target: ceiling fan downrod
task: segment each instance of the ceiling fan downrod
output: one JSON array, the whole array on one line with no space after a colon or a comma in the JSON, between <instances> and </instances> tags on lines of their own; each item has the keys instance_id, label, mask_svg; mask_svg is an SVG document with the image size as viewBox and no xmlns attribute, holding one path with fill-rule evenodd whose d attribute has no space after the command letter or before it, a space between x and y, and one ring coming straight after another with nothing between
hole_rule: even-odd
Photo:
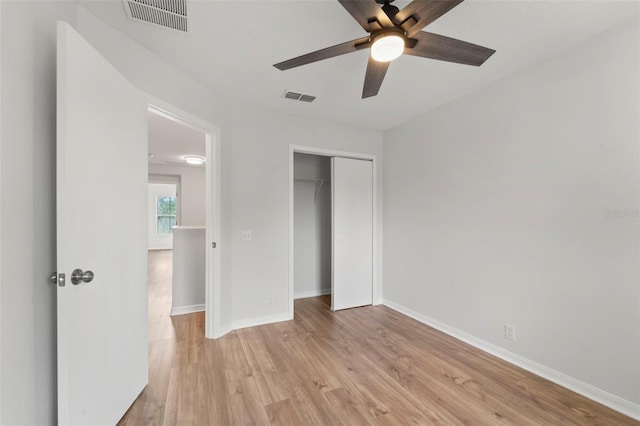
<instances>
[{"instance_id":1,"label":"ceiling fan downrod","mask_svg":"<svg viewBox=\"0 0 640 426\"><path fill-rule=\"evenodd\" d=\"M395 0L375 0L377 3L382 5L381 8L392 21L395 16L399 11L399 9L395 6L391 5L391 3Z\"/></svg>"}]
</instances>

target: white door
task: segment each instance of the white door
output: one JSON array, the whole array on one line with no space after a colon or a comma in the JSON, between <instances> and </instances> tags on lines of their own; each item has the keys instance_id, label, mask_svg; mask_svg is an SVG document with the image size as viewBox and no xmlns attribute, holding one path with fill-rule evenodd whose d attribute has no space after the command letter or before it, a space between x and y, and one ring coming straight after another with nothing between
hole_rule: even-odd
<instances>
[{"instance_id":1,"label":"white door","mask_svg":"<svg viewBox=\"0 0 640 426\"><path fill-rule=\"evenodd\" d=\"M147 327L147 259L146 254L147 176L147 140L146 103L137 90L67 23L58 23L57 78L57 272L66 276L66 283L57 287L58 395L58 419L60 425L114 425L120 418L148 382ZM72 283L72 270L93 271L95 277L89 282Z\"/></svg>"},{"instance_id":2,"label":"white door","mask_svg":"<svg viewBox=\"0 0 640 426\"><path fill-rule=\"evenodd\" d=\"M373 262L373 181L371 161L334 157L332 161L332 297L332 311L372 304Z\"/></svg>"}]
</instances>

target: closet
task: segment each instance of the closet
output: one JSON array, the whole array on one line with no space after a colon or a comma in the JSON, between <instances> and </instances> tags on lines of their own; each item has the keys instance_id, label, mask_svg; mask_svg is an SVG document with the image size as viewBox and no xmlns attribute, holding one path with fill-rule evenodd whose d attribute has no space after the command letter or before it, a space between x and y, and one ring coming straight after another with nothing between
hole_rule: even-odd
<instances>
[{"instance_id":1,"label":"closet","mask_svg":"<svg viewBox=\"0 0 640 426\"><path fill-rule=\"evenodd\" d=\"M331 158L315 155L294 153L294 299L317 296L331 293Z\"/></svg>"},{"instance_id":2,"label":"closet","mask_svg":"<svg viewBox=\"0 0 640 426\"><path fill-rule=\"evenodd\" d=\"M331 310L339 310L372 304L373 278L373 167L371 161L358 159L294 153L294 299L331 294Z\"/></svg>"}]
</instances>

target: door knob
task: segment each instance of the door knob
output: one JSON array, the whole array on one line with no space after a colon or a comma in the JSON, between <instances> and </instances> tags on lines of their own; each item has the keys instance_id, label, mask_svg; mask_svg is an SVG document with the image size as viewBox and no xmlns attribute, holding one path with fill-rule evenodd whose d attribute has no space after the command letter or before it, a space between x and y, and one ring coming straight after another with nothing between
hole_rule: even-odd
<instances>
[{"instance_id":1,"label":"door knob","mask_svg":"<svg viewBox=\"0 0 640 426\"><path fill-rule=\"evenodd\" d=\"M49 282L52 284L56 284L61 287L66 285L65 284L65 274L61 273L62 274L58 274L57 271L53 272L52 272L49 278Z\"/></svg>"},{"instance_id":2,"label":"door knob","mask_svg":"<svg viewBox=\"0 0 640 426\"><path fill-rule=\"evenodd\" d=\"M83 282L88 283L92 281L94 277L94 273L92 271L88 271L84 272L80 269L76 269L72 272L71 279L72 284L77 285L81 283L79 282Z\"/></svg>"}]
</instances>

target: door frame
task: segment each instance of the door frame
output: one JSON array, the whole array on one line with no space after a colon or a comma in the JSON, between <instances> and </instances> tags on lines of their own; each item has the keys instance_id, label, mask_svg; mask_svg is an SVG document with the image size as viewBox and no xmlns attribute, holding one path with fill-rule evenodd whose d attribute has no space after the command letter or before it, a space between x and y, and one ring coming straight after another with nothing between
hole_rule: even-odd
<instances>
[{"instance_id":1,"label":"door frame","mask_svg":"<svg viewBox=\"0 0 640 426\"><path fill-rule=\"evenodd\" d=\"M218 338L223 334L221 328L221 250L220 246L221 238L221 222L220 218L221 206L221 131L219 127L151 95L146 94L149 109L169 119L206 133L205 151L206 165L205 172L206 210L205 217L206 236L205 309L205 337L211 339ZM211 247L216 243L216 248Z\"/></svg>"},{"instance_id":2,"label":"door frame","mask_svg":"<svg viewBox=\"0 0 640 426\"><path fill-rule=\"evenodd\" d=\"M289 265L288 277L289 291L288 295L289 299L288 315L291 320L294 316L294 154L297 153L309 154L328 157L339 157L372 161L373 199L373 229L372 242L373 256L372 285L372 297L373 305L378 305L382 303L381 257L381 253L378 247L382 230L382 226L378 219L378 163L377 156L373 154L360 153L321 148L290 144L288 153L289 157L289 225L288 258Z\"/></svg>"}]
</instances>

